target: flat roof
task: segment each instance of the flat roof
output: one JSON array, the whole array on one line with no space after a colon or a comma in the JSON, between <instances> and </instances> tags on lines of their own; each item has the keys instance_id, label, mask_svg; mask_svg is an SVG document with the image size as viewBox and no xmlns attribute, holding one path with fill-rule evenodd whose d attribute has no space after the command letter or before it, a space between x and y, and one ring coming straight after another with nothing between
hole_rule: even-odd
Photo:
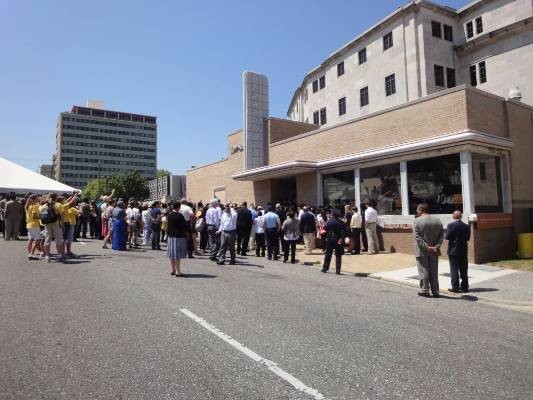
<instances>
[{"instance_id":1,"label":"flat roof","mask_svg":"<svg viewBox=\"0 0 533 400\"><path fill-rule=\"evenodd\" d=\"M110 119L134 122L146 123L151 124L156 124L157 117L153 116L117 111L87 107L74 105L71 110L71 113L78 115Z\"/></svg>"}]
</instances>

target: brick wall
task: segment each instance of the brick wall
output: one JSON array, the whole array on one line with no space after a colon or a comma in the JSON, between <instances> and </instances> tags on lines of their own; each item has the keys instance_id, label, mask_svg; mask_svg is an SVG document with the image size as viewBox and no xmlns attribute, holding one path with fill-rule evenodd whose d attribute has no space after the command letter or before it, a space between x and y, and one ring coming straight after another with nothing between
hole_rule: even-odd
<instances>
[{"instance_id":1,"label":"brick wall","mask_svg":"<svg viewBox=\"0 0 533 400\"><path fill-rule=\"evenodd\" d=\"M275 118L268 118L266 121L267 130L269 137L269 143L273 143L293 137L303 133L309 132L318 129L317 125Z\"/></svg>"},{"instance_id":2,"label":"brick wall","mask_svg":"<svg viewBox=\"0 0 533 400\"><path fill-rule=\"evenodd\" d=\"M506 123L506 117L505 104L502 99L490 94L471 88L465 91L468 114L468 128L495 135L505 137L509 136Z\"/></svg>"},{"instance_id":3,"label":"brick wall","mask_svg":"<svg viewBox=\"0 0 533 400\"><path fill-rule=\"evenodd\" d=\"M273 144L270 147L269 163L274 164L296 159L313 161L326 158L356 153L363 151L451 132L467 129L466 90L456 90L427 98L409 105L397 108L353 121L336 127L323 129L313 133Z\"/></svg>"},{"instance_id":4,"label":"brick wall","mask_svg":"<svg viewBox=\"0 0 533 400\"><path fill-rule=\"evenodd\" d=\"M313 205L321 204L323 202L319 199L317 199L317 174L313 172L309 173L301 174L296 176L297 202L300 205L308 204Z\"/></svg>"}]
</instances>

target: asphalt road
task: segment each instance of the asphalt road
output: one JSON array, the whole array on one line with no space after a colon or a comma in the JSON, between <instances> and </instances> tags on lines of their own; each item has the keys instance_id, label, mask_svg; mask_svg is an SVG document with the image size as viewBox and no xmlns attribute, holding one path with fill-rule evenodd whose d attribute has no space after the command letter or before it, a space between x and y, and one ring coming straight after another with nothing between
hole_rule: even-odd
<instances>
[{"instance_id":1,"label":"asphalt road","mask_svg":"<svg viewBox=\"0 0 533 400\"><path fill-rule=\"evenodd\" d=\"M531 399L533 388L533 318L531 314L508 310L477 302L451 298L427 299L418 297L415 290L368 279L345 275L325 274L312 267L269 262L253 257L240 260L237 266L217 266L205 259L185 260L183 270L189 277L171 278L164 252L143 251L118 254L102 250L96 242L74 246L81 257L64 264L25 260L23 242L1 242L0 247L0 399L310 399L323 397L329 399ZM187 310L213 327L209 329L180 310ZM298 390L290 382L303 385L310 393ZM254 359L254 354L275 363Z\"/></svg>"}]
</instances>

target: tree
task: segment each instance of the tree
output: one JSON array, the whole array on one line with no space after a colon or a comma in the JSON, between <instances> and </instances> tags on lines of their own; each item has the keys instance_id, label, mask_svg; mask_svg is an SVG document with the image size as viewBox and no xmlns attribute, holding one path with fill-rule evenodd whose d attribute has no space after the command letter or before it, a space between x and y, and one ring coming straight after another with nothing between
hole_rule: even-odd
<instances>
[{"instance_id":1,"label":"tree","mask_svg":"<svg viewBox=\"0 0 533 400\"><path fill-rule=\"evenodd\" d=\"M138 171L128 171L130 172L100 178L100 190L98 190L98 178L89 181L86 187L83 191L83 197L92 199L96 199L104 193L109 194L114 189L114 197L126 200L133 197L139 201L148 197L149 191L146 179L142 177Z\"/></svg>"},{"instance_id":2,"label":"tree","mask_svg":"<svg viewBox=\"0 0 533 400\"><path fill-rule=\"evenodd\" d=\"M165 176L172 175L170 171L163 169L158 169L156 173L156 178L164 177Z\"/></svg>"},{"instance_id":3,"label":"tree","mask_svg":"<svg viewBox=\"0 0 533 400\"><path fill-rule=\"evenodd\" d=\"M108 180L104 177L100 177L100 185L99 183L99 179L97 178L90 180L82 192L82 198L96 199L100 197L103 193L110 193L112 189L108 185Z\"/></svg>"}]
</instances>

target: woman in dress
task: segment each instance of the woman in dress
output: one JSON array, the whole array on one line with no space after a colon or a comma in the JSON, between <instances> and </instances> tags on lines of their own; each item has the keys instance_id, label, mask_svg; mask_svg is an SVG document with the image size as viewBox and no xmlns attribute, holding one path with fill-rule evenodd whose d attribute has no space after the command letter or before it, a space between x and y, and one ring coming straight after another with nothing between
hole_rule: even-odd
<instances>
[{"instance_id":1,"label":"woman in dress","mask_svg":"<svg viewBox=\"0 0 533 400\"><path fill-rule=\"evenodd\" d=\"M105 221L106 219L108 225L107 234L104 238L104 243L102 247L104 249L108 249L107 244L112 242L113 238L113 230L114 226L113 215L115 203L114 199L110 199L106 208L105 213Z\"/></svg>"},{"instance_id":2,"label":"woman in dress","mask_svg":"<svg viewBox=\"0 0 533 400\"><path fill-rule=\"evenodd\" d=\"M112 246L113 250L120 251L125 251L127 242L127 226L126 219L125 202L119 201L116 207L113 212L113 239Z\"/></svg>"},{"instance_id":3,"label":"woman in dress","mask_svg":"<svg viewBox=\"0 0 533 400\"><path fill-rule=\"evenodd\" d=\"M189 229L183 215L179 212L181 205L179 202L173 202L172 208L167 217L168 226L167 229L167 255L170 259L171 267L171 274L177 277L181 277L183 276L180 269L180 260L187 257L187 237Z\"/></svg>"}]
</instances>

